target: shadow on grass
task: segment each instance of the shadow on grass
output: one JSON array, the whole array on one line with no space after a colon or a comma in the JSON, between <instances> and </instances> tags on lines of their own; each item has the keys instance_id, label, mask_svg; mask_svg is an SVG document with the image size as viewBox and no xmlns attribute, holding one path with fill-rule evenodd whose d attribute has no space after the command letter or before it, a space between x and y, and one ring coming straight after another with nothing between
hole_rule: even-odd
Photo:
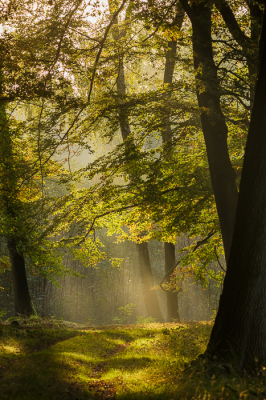
<instances>
[{"instance_id":1,"label":"shadow on grass","mask_svg":"<svg viewBox=\"0 0 266 400\"><path fill-rule=\"evenodd\" d=\"M171 329L163 331L164 335L168 335L168 348L169 354L173 355L178 358L184 356L190 359L195 359L199 354L203 353L208 342L211 330L211 324L207 323L198 323L194 322L196 323L191 323L184 328L183 327L179 328Z\"/></svg>"},{"instance_id":2,"label":"shadow on grass","mask_svg":"<svg viewBox=\"0 0 266 400\"><path fill-rule=\"evenodd\" d=\"M12 365L12 369L3 374L0 380L1 388L0 400L35 400L40 399L47 400L60 399L65 400L94 398L85 395L85 388L77 383L71 381L68 377L75 372L75 368L65 364L54 358L51 352L47 351L41 355L38 353L15 360Z\"/></svg>"},{"instance_id":3,"label":"shadow on grass","mask_svg":"<svg viewBox=\"0 0 266 400\"><path fill-rule=\"evenodd\" d=\"M77 369L79 363L64 355L63 351L64 347L74 351L75 341L84 335L77 331L59 332L49 331L39 332L31 331L29 337L29 332L20 330L16 332L9 332L11 336L2 337L2 348L11 349L15 349L14 354L2 353L0 359L0 400L59 400L89 399L94 397L78 379L73 379L77 373Z\"/></svg>"},{"instance_id":4,"label":"shadow on grass","mask_svg":"<svg viewBox=\"0 0 266 400\"><path fill-rule=\"evenodd\" d=\"M148 399L156 400L187 399L229 399L242 398L248 399L254 397L235 397L235 393L241 393L240 389L246 390L246 386L231 383L230 378L225 377L217 378L199 362L195 367L182 371L183 356L189 362L201 352L209 334L210 326L192 324L191 326L152 329L148 328L140 329L136 328L109 330L94 330L59 332L48 331L38 332L24 332L14 333L12 338L7 338L7 344L17 346L21 353L16 352L8 358L6 354L2 353L3 366L0 359L0 400L76 400L99 399L137 400Z\"/></svg>"},{"instance_id":5,"label":"shadow on grass","mask_svg":"<svg viewBox=\"0 0 266 400\"><path fill-rule=\"evenodd\" d=\"M95 331L76 331L64 332L42 331L12 330L7 332L6 337L2 340L3 348L10 349L10 354L2 352L0 359L0 383L1 387L0 400L36 400L40 399L47 400L82 400L96 398L112 398L115 394L114 386L111 382L107 383L95 376L95 366L105 363L109 353L118 348L121 343L125 343L135 338L126 332L111 332L105 331L101 332Z\"/></svg>"}]
</instances>

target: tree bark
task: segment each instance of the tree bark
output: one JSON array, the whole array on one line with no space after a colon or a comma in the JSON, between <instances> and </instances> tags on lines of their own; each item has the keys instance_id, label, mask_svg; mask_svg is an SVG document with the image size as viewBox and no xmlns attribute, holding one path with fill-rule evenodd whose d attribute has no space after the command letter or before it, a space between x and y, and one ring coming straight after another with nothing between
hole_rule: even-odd
<instances>
[{"instance_id":1,"label":"tree bark","mask_svg":"<svg viewBox=\"0 0 266 400\"><path fill-rule=\"evenodd\" d=\"M8 248L10 256L12 279L14 298L15 313L18 315L23 315L27 316L34 315L35 311L32 303L28 287L28 284L26 275L25 262L24 258L22 254L18 252L15 240L13 239L8 239Z\"/></svg>"},{"instance_id":2,"label":"tree bark","mask_svg":"<svg viewBox=\"0 0 266 400\"><path fill-rule=\"evenodd\" d=\"M140 269L141 281L145 306L148 317L152 317L160 322L164 322L160 308L158 298L156 292L152 289L154 285L154 282L151 268L151 264L149 255L148 242L144 242L139 244L138 242L137 247L139 262Z\"/></svg>"},{"instance_id":3,"label":"tree bark","mask_svg":"<svg viewBox=\"0 0 266 400\"><path fill-rule=\"evenodd\" d=\"M168 291L166 292L167 308L167 322L170 322L174 320L178 322L180 322L179 308L178 300L178 296L176 292ZM168 277L168 278L165 283L170 283L171 272L173 272L172 269L175 264L175 247L173 243L164 242L164 246L165 266L165 273Z\"/></svg>"},{"instance_id":4,"label":"tree bark","mask_svg":"<svg viewBox=\"0 0 266 400\"><path fill-rule=\"evenodd\" d=\"M238 201L234 234L223 291L221 297L218 312L207 349L207 354L231 361L240 369L254 370L261 365L266 365L266 271L265 267L266 263L266 213L265 209L266 199L266 142L265 138L266 130L266 18L264 13L263 25L260 46L260 62L255 92L254 102L246 147Z\"/></svg>"},{"instance_id":5,"label":"tree bark","mask_svg":"<svg viewBox=\"0 0 266 400\"><path fill-rule=\"evenodd\" d=\"M228 129L220 105L220 96L219 85L216 66L213 58L211 28L211 10L207 2L194 2L189 6L187 0L180 0L180 1L191 20L193 31L193 53L197 96L200 109L201 122L205 141L209 165L211 180L218 213L223 241L226 260L228 261L231 247L238 195L235 179L235 174L230 161L227 143Z\"/></svg>"},{"instance_id":6,"label":"tree bark","mask_svg":"<svg viewBox=\"0 0 266 400\"><path fill-rule=\"evenodd\" d=\"M5 219L15 221L18 213L23 211L16 201L16 196L10 196L15 193L17 183L16 172L14 168L13 149L13 145L10 131L8 125L8 119L6 115L6 110L4 101L2 100L0 107L0 175L1 179L0 181L1 189L0 193L1 211ZM7 239L12 272L12 279L14 295L15 310L16 314L29 315L36 314L32 304L28 287L26 275L25 262L23 255L17 251L17 241L20 239L12 232L7 232ZM0 97L3 97L3 69L2 63L0 60ZM1 55L5 54L5 49L2 49ZM20 230L16 227L15 227L14 231Z\"/></svg>"}]
</instances>

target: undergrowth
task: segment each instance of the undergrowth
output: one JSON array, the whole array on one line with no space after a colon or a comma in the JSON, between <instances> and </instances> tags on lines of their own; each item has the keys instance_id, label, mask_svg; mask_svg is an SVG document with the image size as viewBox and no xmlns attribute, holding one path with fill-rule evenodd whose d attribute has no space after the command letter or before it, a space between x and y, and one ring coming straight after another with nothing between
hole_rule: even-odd
<instances>
[{"instance_id":1,"label":"undergrowth","mask_svg":"<svg viewBox=\"0 0 266 400\"><path fill-rule=\"evenodd\" d=\"M113 326L102 328L88 328L84 326L53 320L42 320L37 318L29 320L11 321L0 325L0 400L75 400L98 399L213 399L266 399L265 381L257 377L242 377L235 375L218 364L210 366L205 358L198 356L204 352L210 334L211 324L207 323L165 324L148 324L124 326Z\"/></svg>"}]
</instances>

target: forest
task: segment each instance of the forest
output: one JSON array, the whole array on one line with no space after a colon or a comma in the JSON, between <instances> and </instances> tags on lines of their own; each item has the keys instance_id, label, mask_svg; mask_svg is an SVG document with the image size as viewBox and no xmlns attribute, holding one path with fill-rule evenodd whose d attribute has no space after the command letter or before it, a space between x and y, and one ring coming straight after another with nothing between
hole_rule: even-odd
<instances>
[{"instance_id":1,"label":"forest","mask_svg":"<svg viewBox=\"0 0 266 400\"><path fill-rule=\"evenodd\" d=\"M241 399L266 398L266 229L266 139L266 24L265 1L259 0L1 0L0 5L0 380L4 387L1 400L118 398L123 399Z\"/></svg>"}]
</instances>

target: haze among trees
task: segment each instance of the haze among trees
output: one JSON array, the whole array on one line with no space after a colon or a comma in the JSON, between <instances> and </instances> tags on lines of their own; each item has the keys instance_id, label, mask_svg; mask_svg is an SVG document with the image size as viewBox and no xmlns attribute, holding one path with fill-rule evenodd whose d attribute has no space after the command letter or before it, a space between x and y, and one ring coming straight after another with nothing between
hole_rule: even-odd
<instances>
[{"instance_id":1,"label":"haze among trees","mask_svg":"<svg viewBox=\"0 0 266 400\"><path fill-rule=\"evenodd\" d=\"M154 321L209 320L217 314L205 355L210 360L253 372L266 365L265 230L265 202L266 62L265 1L189 0L170 1L158 0L121 1L57 0L7 0L1 4L0 59L0 236L0 306L7 317L14 313L19 316L48 315L94 324L131 323L138 321Z\"/></svg>"}]
</instances>

